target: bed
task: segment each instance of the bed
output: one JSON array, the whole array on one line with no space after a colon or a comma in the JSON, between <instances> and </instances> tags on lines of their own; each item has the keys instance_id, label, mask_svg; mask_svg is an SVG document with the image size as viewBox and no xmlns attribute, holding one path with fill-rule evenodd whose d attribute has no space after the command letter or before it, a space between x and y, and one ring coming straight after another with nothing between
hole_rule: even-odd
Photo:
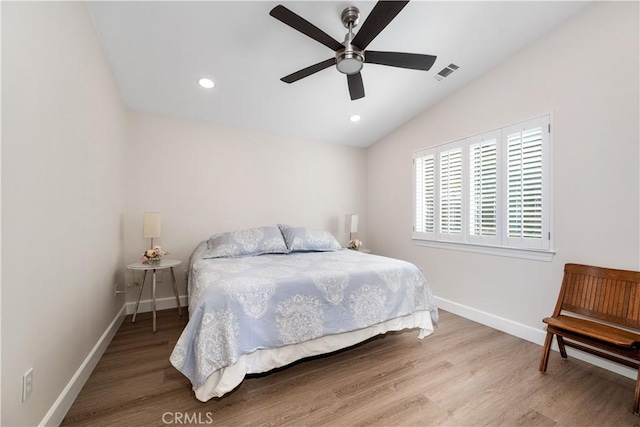
<instances>
[{"instance_id":1,"label":"bed","mask_svg":"<svg viewBox=\"0 0 640 427\"><path fill-rule=\"evenodd\" d=\"M262 373L307 357L323 354L345 348L386 332L417 328L418 339L431 334L438 319L437 309L430 290L420 270L408 262L341 248L329 232L277 225L215 235L195 248L190 260L188 285L189 297L189 320L170 357L171 364L191 381L196 397L203 402L221 396L237 387L247 374Z\"/></svg>"}]
</instances>

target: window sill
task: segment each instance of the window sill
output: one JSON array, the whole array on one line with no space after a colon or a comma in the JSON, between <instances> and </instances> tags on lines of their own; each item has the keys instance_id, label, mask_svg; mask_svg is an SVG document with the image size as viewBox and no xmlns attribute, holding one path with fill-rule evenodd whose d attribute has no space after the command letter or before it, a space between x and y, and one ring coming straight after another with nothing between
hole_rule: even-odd
<instances>
[{"instance_id":1,"label":"window sill","mask_svg":"<svg viewBox=\"0 0 640 427\"><path fill-rule=\"evenodd\" d=\"M528 249L509 248L493 246L486 246L463 243L424 240L412 239L415 245L420 246L443 249L484 254L498 256L517 258L524 259L547 262L551 261L556 251Z\"/></svg>"}]
</instances>

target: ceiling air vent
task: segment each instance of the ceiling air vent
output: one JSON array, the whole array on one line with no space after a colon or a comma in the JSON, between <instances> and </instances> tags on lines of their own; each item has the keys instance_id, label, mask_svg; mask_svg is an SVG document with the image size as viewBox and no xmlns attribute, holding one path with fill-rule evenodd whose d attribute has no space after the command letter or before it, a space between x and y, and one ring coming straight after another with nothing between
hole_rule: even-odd
<instances>
[{"instance_id":1,"label":"ceiling air vent","mask_svg":"<svg viewBox=\"0 0 640 427\"><path fill-rule=\"evenodd\" d=\"M452 73L459 68L457 65L453 64L449 64L448 66L444 68L433 77L438 81L441 81Z\"/></svg>"}]
</instances>

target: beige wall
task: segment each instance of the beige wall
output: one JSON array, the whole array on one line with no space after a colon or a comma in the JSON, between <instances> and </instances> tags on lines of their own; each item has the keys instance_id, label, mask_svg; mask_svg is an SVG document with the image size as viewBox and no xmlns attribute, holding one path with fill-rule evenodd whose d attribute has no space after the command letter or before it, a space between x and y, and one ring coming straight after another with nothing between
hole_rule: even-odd
<instances>
[{"instance_id":1,"label":"beige wall","mask_svg":"<svg viewBox=\"0 0 640 427\"><path fill-rule=\"evenodd\" d=\"M125 266L138 260L150 241L142 239L142 216L145 209L162 212L163 236L156 241L185 263L197 243L217 232L280 222L330 230L345 244L344 217L346 213L360 213L360 238L366 237L366 150L306 141L291 140L244 130L129 111L124 108L84 4L60 2L52 3L2 2L2 341L2 425L35 425L42 421L124 304L124 296L114 297L113 284L133 281ZM22 375L34 367L34 392L26 403L21 402ZM159 298L171 295L169 287L160 285ZM183 274L177 274L181 294L185 293ZM132 291L127 300L136 298Z\"/></svg>"},{"instance_id":2,"label":"beige wall","mask_svg":"<svg viewBox=\"0 0 640 427\"><path fill-rule=\"evenodd\" d=\"M361 221L359 237L365 240L366 218L366 154L364 149L307 141L285 139L268 134L207 123L166 117L147 113L131 112L128 116L127 171L127 206L125 218L126 258L128 263L137 261L150 242L142 237L143 211L157 211L162 213L162 238L153 240L172 253L168 257L185 261L177 276L180 294L185 294L186 288L182 272L195 246L215 233L272 224L281 223L330 230L345 246L348 240L345 228L345 214L358 212ZM171 297L169 284L158 287L158 297ZM142 299L150 298L149 290L145 289ZM135 291L128 295L129 302L135 299ZM131 273L127 273L127 281L134 279Z\"/></svg>"},{"instance_id":3,"label":"beige wall","mask_svg":"<svg viewBox=\"0 0 640 427\"><path fill-rule=\"evenodd\" d=\"M2 425L35 425L40 422L122 307L124 299L114 297L114 282L123 280L122 266L124 262L123 245L125 111L84 4L80 2L2 2L2 345ZM34 390L27 402L21 403L22 376L32 366L34 370Z\"/></svg>"},{"instance_id":4,"label":"beige wall","mask_svg":"<svg viewBox=\"0 0 640 427\"><path fill-rule=\"evenodd\" d=\"M591 6L568 22L369 148L368 153L368 207L370 244L377 253L410 260L424 270L436 296L537 329L542 329L541 319L552 312L559 288L564 263L574 262L633 269L640 267L639 231L639 29L638 2L607 2ZM415 246L411 241L412 211L411 155L413 151L462 138L538 116L547 113L555 114L555 244L557 253L550 263Z\"/></svg>"}]
</instances>

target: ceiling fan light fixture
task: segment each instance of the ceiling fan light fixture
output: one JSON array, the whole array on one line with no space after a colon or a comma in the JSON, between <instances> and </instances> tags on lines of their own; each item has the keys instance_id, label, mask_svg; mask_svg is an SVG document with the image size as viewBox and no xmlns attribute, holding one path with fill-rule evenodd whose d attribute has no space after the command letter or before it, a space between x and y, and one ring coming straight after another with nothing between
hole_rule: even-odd
<instances>
[{"instance_id":1,"label":"ceiling fan light fixture","mask_svg":"<svg viewBox=\"0 0 640 427\"><path fill-rule=\"evenodd\" d=\"M207 78L201 78L198 80L198 84L202 87L208 89L215 87L215 83L211 79Z\"/></svg>"},{"instance_id":2,"label":"ceiling fan light fixture","mask_svg":"<svg viewBox=\"0 0 640 427\"><path fill-rule=\"evenodd\" d=\"M364 57L360 52L354 51L343 51L338 54L336 58L336 67L340 73L349 75L359 73L363 67Z\"/></svg>"}]
</instances>

